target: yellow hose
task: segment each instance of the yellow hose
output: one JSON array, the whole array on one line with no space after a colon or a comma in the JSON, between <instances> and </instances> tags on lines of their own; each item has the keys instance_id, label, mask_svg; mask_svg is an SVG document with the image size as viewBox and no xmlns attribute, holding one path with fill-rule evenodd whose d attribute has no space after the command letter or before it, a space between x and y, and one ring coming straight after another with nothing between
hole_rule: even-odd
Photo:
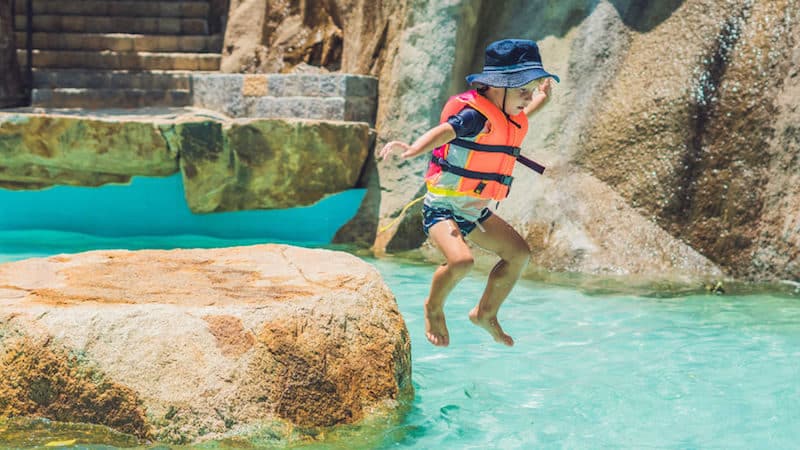
<instances>
[{"instance_id":1,"label":"yellow hose","mask_svg":"<svg viewBox=\"0 0 800 450\"><path fill-rule=\"evenodd\" d=\"M424 198L424 195L413 200L405 205L398 215L393 221L383 227L379 228L379 234L384 232L395 225L398 221L402 219L409 208Z\"/></svg>"}]
</instances>

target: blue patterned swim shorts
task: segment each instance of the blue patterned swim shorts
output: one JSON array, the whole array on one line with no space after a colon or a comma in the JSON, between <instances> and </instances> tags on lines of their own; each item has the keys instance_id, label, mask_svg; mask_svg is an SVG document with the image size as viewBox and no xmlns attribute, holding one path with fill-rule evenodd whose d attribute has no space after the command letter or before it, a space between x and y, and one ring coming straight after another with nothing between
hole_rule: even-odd
<instances>
[{"instance_id":1,"label":"blue patterned swim shorts","mask_svg":"<svg viewBox=\"0 0 800 450\"><path fill-rule=\"evenodd\" d=\"M457 225L462 235L466 236L475 229L478 223L482 223L493 214L487 207L483 209L479 218L475 221L471 221L455 214L450 209L433 207L423 205L422 215L423 217L423 231L427 236L430 228L437 223L446 220L453 220Z\"/></svg>"}]
</instances>

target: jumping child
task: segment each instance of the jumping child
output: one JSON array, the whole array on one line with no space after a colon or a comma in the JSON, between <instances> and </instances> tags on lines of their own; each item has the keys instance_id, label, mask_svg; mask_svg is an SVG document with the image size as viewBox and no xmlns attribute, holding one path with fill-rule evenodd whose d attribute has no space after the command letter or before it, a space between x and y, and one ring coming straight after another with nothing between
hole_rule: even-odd
<instances>
[{"instance_id":1,"label":"jumping child","mask_svg":"<svg viewBox=\"0 0 800 450\"><path fill-rule=\"evenodd\" d=\"M528 118L549 100L552 79L559 81L558 77L544 70L537 44L529 40L506 39L492 43L486 48L483 72L466 77L467 83L478 88L450 98L444 107L440 124L426 132L411 145L398 141L389 142L380 150L379 157L383 159L398 148L403 150L401 157L408 158L433 150L432 159L425 178L428 190L423 203L423 230L446 258L446 263L437 268L433 276L429 296L424 304L426 337L434 346L449 346L449 337L443 309L446 297L473 266L473 256L465 240L466 236L475 244L498 255L501 259L491 270L486 287L478 304L469 314L470 321L487 331L496 341L512 347L514 341L501 327L497 319L498 310L514 286L529 261L531 251L524 239L507 223L489 209L489 202L503 200L508 195L515 163L520 156L519 148L528 130Z\"/></svg>"}]
</instances>

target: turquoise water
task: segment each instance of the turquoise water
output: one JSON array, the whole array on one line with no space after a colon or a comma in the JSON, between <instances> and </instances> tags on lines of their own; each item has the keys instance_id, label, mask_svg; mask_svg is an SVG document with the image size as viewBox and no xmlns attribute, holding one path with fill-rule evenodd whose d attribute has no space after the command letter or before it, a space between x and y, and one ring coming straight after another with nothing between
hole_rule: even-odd
<instances>
[{"instance_id":1,"label":"turquoise water","mask_svg":"<svg viewBox=\"0 0 800 450\"><path fill-rule=\"evenodd\" d=\"M467 314L479 296L486 277L476 273L457 287L446 306L452 344L446 349L435 348L425 341L421 303L426 294L433 266L371 259L395 294L411 335L415 400L404 423L387 432L380 448L439 449L559 449L632 448L684 449L703 448L734 449L793 449L800 445L800 298L788 296L700 296L657 298L628 295L586 295L577 290L522 281L500 311L501 324L517 340L514 348L501 347L468 321ZM235 245L254 241L168 236L139 239L82 236L70 233L0 232L0 261L64 252L98 248L170 248L180 244L203 247ZM48 442L45 431L30 444ZM80 442L80 448L114 448ZM6 252L13 240L18 251ZM24 251L24 241L35 242ZM322 448L349 448L339 445Z\"/></svg>"},{"instance_id":2,"label":"turquoise water","mask_svg":"<svg viewBox=\"0 0 800 450\"><path fill-rule=\"evenodd\" d=\"M38 191L13 191L0 188L0 231L29 230L45 230L62 231L109 237L195 235L226 239L255 239L288 240L328 244L340 227L356 214L366 189L354 189L331 195L311 206L277 210L260 210L202 214L192 214L185 202L181 175L160 178L148 177L134 177L130 184L95 187L58 186Z\"/></svg>"},{"instance_id":3,"label":"turquoise water","mask_svg":"<svg viewBox=\"0 0 800 450\"><path fill-rule=\"evenodd\" d=\"M458 286L445 306L452 346L442 350L426 343L421 308L432 268L381 261L374 262L394 291L412 337L413 378L417 397L406 423L407 437L399 442L387 443L386 448L496 448L500 449L561 448L755 449L796 449L800 443L800 298L761 296L693 296L667 299L630 296L587 296L575 290L523 281L515 288L500 313L501 324L517 343L513 348L501 347L468 321L467 316L483 289L484 276L474 275Z\"/></svg>"}]
</instances>

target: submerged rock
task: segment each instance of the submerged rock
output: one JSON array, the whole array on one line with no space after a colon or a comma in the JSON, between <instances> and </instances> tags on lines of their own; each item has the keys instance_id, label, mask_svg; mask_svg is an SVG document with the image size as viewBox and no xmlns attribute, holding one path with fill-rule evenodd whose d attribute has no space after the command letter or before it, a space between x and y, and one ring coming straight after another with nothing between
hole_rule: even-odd
<instances>
[{"instance_id":1,"label":"submerged rock","mask_svg":"<svg viewBox=\"0 0 800 450\"><path fill-rule=\"evenodd\" d=\"M99 423L143 438L169 442L189 442L258 433L287 437L298 427L310 429L358 423L392 416L412 396L409 336L393 296L375 269L355 257L343 253L278 245L262 245L214 250L128 251L100 251L27 260L0 266L0 417L39 416L61 421Z\"/></svg>"}]
</instances>

